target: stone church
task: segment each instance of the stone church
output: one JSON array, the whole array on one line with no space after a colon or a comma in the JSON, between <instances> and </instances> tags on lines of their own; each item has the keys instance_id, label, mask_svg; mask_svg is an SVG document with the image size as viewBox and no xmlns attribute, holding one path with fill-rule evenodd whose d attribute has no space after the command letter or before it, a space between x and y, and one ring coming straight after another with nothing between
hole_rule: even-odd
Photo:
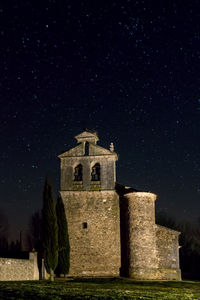
<instances>
[{"instance_id":1,"label":"stone church","mask_svg":"<svg viewBox=\"0 0 200 300\"><path fill-rule=\"evenodd\" d=\"M125 276L140 280L181 280L181 274L179 266L179 250L178 237L180 233L162 226L156 225L155 220L155 205L156 195L152 193L137 191L132 188L129 188L116 183L116 162L118 157L114 150L112 142L109 150L101 147L97 145L98 139L97 133L85 131L75 137L77 141L77 146L59 155L61 162L61 188L60 192L64 203L67 217L70 245L70 270L69 275L74 276Z\"/></svg>"}]
</instances>

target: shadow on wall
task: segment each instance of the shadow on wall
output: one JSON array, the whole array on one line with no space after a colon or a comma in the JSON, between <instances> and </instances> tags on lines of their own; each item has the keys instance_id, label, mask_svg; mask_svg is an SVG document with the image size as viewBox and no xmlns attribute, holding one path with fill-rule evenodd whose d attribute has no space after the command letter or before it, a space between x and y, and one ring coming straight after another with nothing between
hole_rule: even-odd
<instances>
[{"instance_id":1,"label":"shadow on wall","mask_svg":"<svg viewBox=\"0 0 200 300\"><path fill-rule=\"evenodd\" d=\"M129 219L128 204L128 200L124 195L128 193L134 192L138 191L135 189L130 187L126 187L123 185L116 183L115 187L116 191L119 196L120 206L120 226L121 246L121 263L120 276L125 277L129 277L130 256L129 237Z\"/></svg>"}]
</instances>

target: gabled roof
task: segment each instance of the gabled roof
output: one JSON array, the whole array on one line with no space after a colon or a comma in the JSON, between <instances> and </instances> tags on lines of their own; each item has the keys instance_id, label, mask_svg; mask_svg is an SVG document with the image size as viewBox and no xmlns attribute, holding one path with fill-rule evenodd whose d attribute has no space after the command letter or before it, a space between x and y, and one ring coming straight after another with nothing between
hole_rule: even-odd
<instances>
[{"instance_id":1,"label":"gabled roof","mask_svg":"<svg viewBox=\"0 0 200 300\"><path fill-rule=\"evenodd\" d=\"M117 159L117 155L116 153L109 150L98 145L92 144L90 144L90 155L98 156L99 155L110 155L114 156L112 155L116 156Z\"/></svg>"},{"instance_id":2,"label":"gabled roof","mask_svg":"<svg viewBox=\"0 0 200 300\"><path fill-rule=\"evenodd\" d=\"M95 143L95 145L98 140L99 140L96 132L92 132L94 133L87 131L85 131L79 134L80 135L75 136L75 138L79 144L81 142L86 142L86 141Z\"/></svg>"},{"instance_id":3,"label":"gabled roof","mask_svg":"<svg viewBox=\"0 0 200 300\"><path fill-rule=\"evenodd\" d=\"M74 157L85 156L85 142L88 142L89 144L89 156L102 156L104 155L115 156L116 161L118 159L117 154L113 151L109 150L98 145L96 145L96 142L99 140L96 132L93 133L88 131L85 131L80 134L76 136L75 137L77 141L78 145L75 147L63 153L58 156L59 158L70 157Z\"/></svg>"},{"instance_id":4,"label":"gabled roof","mask_svg":"<svg viewBox=\"0 0 200 300\"><path fill-rule=\"evenodd\" d=\"M63 153L58 156L60 158L66 157L70 157L83 156L84 154L83 144L80 144L75 147Z\"/></svg>"}]
</instances>

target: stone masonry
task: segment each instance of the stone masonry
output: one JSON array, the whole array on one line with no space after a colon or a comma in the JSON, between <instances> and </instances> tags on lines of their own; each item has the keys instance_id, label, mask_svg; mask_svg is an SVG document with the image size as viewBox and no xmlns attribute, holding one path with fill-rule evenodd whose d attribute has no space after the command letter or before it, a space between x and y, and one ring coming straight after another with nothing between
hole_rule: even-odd
<instances>
[{"instance_id":1,"label":"stone masonry","mask_svg":"<svg viewBox=\"0 0 200 300\"><path fill-rule=\"evenodd\" d=\"M0 258L0 281L12 281L31 280L39 280L39 274L37 262L37 253L35 252L30 252L29 255L29 259L24 259L4 258Z\"/></svg>"},{"instance_id":2,"label":"stone masonry","mask_svg":"<svg viewBox=\"0 0 200 300\"><path fill-rule=\"evenodd\" d=\"M129 239L128 244L130 256L129 263L129 276L135 279L142 280L142 279L167 280L181 280L181 275L179 265L178 240L179 232L155 224L155 205L156 195L152 193L140 192L133 192L125 195L128 202L128 210L129 228L127 228L129 235Z\"/></svg>"},{"instance_id":3,"label":"stone masonry","mask_svg":"<svg viewBox=\"0 0 200 300\"><path fill-rule=\"evenodd\" d=\"M98 137L96 133L86 131L75 137L77 141L78 145L74 148L60 155L61 165L61 195L65 206L70 242L70 270L69 275L76 276L126 276L141 280L160 280L164 279L169 280L181 280L181 275L179 265L178 240L179 232L161 226L155 225L155 201L157 196L153 193L139 192L131 188L127 188L116 184L116 169L115 164L118 157L111 142L110 150L101 147L97 145Z\"/></svg>"},{"instance_id":4,"label":"stone masonry","mask_svg":"<svg viewBox=\"0 0 200 300\"><path fill-rule=\"evenodd\" d=\"M120 263L120 220L119 201L118 196L115 190L115 163L117 156L115 153L96 145L98 138L95 134L84 132L76 137L78 146L60 155L61 163L61 195L65 206L68 225L70 244L70 275L79 276L115 276L119 275Z\"/></svg>"},{"instance_id":5,"label":"stone masonry","mask_svg":"<svg viewBox=\"0 0 200 300\"><path fill-rule=\"evenodd\" d=\"M119 275L120 261L120 238L119 215L119 209L118 196L115 191L90 191L72 192L61 192L62 197L64 200L66 211L70 241L70 275L80 276L84 275L91 276L115 276Z\"/></svg>"}]
</instances>

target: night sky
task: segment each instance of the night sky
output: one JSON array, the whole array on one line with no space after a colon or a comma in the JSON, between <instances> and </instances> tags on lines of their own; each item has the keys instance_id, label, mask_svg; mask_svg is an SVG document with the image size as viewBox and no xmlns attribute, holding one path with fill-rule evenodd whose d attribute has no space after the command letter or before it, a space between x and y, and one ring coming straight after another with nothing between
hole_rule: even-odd
<instances>
[{"instance_id":1,"label":"night sky","mask_svg":"<svg viewBox=\"0 0 200 300\"><path fill-rule=\"evenodd\" d=\"M86 128L97 131L100 139L99 144L107 149L112 141L119 156L117 164L117 181L140 190L151 191L158 194L157 206L179 220L186 219L194 221L200 214L200 33L200 5L198 0L182 1L133 1L129 0L107 1L44 1L16 1L5 1L0 8L0 36L1 40L0 53L0 137L0 209L8 218L12 234L25 229L31 214L41 208L44 180L47 173L51 174L55 190L59 190L59 162L58 155L77 145L74 137Z\"/></svg>"}]
</instances>

